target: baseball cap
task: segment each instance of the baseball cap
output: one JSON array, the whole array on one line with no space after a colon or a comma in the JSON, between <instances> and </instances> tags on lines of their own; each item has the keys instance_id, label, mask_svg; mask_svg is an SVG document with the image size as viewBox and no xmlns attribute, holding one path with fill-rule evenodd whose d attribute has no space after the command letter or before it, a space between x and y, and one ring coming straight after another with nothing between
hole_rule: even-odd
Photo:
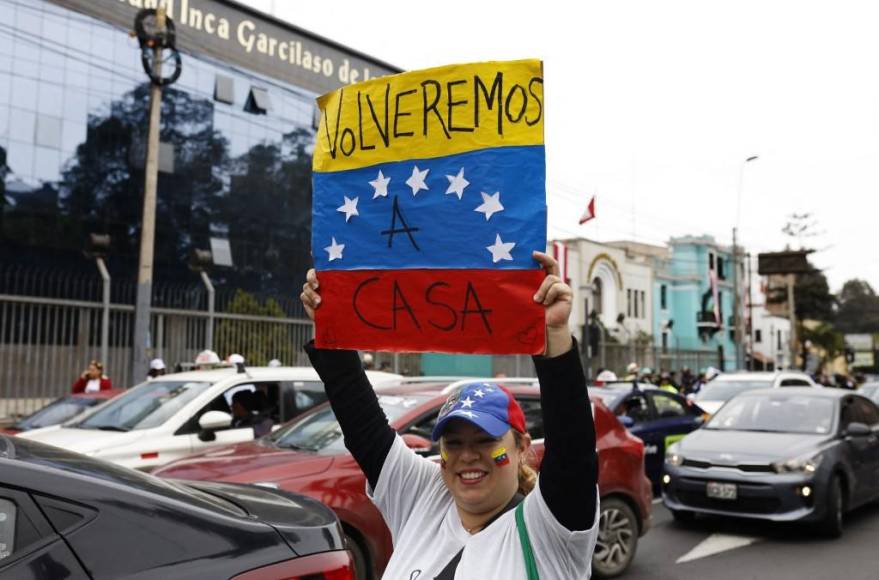
<instances>
[{"instance_id":1,"label":"baseball cap","mask_svg":"<svg viewBox=\"0 0 879 580\"><path fill-rule=\"evenodd\" d=\"M149 366L151 370L163 370L167 367L161 358L156 358L151 361Z\"/></svg>"},{"instance_id":2,"label":"baseball cap","mask_svg":"<svg viewBox=\"0 0 879 580\"><path fill-rule=\"evenodd\" d=\"M438 441L448 422L453 419L460 419L470 422L493 437L500 437L511 428L522 433L526 432L524 414L519 404L507 389L494 383L481 382L468 385L449 396L440 411L438 419L432 433L432 440Z\"/></svg>"}]
</instances>

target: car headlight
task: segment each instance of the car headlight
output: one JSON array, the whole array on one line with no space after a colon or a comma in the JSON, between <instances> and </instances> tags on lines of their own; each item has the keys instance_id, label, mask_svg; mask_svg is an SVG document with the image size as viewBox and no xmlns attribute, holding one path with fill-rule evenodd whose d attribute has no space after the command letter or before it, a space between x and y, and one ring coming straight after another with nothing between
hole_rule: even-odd
<instances>
[{"instance_id":1,"label":"car headlight","mask_svg":"<svg viewBox=\"0 0 879 580\"><path fill-rule=\"evenodd\" d=\"M678 451L678 444L674 444L666 450L665 463L674 466L679 466L683 463L684 459L682 455Z\"/></svg>"},{"instance_id":2,"label":"car headlight","mask_svg":"<svg viewBox=\"0 0 879 580\"><path fill-rule=\"evenodd\" d=\"M811 474L817 471L823 458L823 454L819 454L803 456L794 458L784 461L772 463L771 465L774 471L781 474L786 473L798 473Z\"/></svg>"}]
</instances>

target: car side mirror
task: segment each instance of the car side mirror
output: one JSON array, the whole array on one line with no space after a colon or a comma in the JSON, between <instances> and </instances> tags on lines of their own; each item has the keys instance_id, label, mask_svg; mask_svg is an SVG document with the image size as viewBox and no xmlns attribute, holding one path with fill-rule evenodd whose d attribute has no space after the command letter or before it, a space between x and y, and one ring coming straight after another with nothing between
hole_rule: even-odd
<instances>
[{"instance_id":1,"label":"car side mirror","mask_svg":"<svg viewBox=\"0 0 879 580\"><path fill-rule=\"evenodd\" d=\"M205 413L200 417L198 422L201 429L207 431L211 431L229 427L232 423L232 418L231 414L221 411L213 410Z\"/></svg>"},{"instance_id":2,"label":"car side mirror","mask_svg":"<svg viewBox=\"0 0 879 580\"><path fill-rule=\"evenodd\" d=\"M627 429L635 425L635 422L633 418L627 415L622 415L618 417L623 426L627 428Z\"/></svg>"},{"instance_id":3,"label":"car side mirror","mask_svg":"<svg viewBox=\"0 0 879 580\"><path fill-rule=\"evenodd\" d=\"M863 423L857 422L853 422L847 427L846 431L846 435L854 437L866 437L872 435L872 429L867 425Z\"/></svg>"},{"instance_id":4,"label":"car side mirror","mask_svg":"<svg viewBox=\"0 0 879 580\"><path fill-rule=\"evenodd\" d=\"M414 434L408 433L402 435L402 438L407 447L417 453L430 453L433 448L432 442L427 438Z\"/></svg>"}]
</instances>

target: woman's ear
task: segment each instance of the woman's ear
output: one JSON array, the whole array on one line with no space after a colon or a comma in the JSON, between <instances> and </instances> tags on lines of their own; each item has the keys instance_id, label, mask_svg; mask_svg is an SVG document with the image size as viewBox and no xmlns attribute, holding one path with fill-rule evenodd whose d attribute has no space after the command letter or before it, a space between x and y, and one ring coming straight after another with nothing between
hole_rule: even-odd
<instances>
[{"instance_id":1,"label":"woman's ear","mask_svg":"<svg viewBox=\"0 0 879 580\"><path fill-rule=\"evenodd\" d=\"M520 453L526 453L530 449L531 443L531 435L526 433L521 436L519 449Z\"/></svg>"}]
</instances>

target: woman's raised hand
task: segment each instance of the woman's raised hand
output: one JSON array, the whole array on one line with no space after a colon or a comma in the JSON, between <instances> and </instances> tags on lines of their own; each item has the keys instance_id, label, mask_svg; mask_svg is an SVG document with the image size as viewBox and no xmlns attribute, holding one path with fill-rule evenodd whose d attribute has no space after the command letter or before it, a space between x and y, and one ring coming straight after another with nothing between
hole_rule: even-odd
<instances>
[{"instance_id":1,"label":"woman's raised hand","mask_svg":"<svg viewBox=\"0 0 879 580\"><path fill-rule=\"evenodd\" d=\"M572 288L560 278L559 264L553 257L542 252L534 251L532 256L543 268L547 274L534 297L534 301L544 305L547 330L547 337L546 356L555 356L567 352L573 344L568 324L572 309L573 293Z\"/></svg>"},{"instance_id":2,"label":"woman's raised hand","mask_svg":"<svg viewBox=\"0 0 879 580\"><path fill-rule=\"evenodd\" d=\"M303 305L307 315L313 322L315 309L319 307L321 300L318 290L319 286L316 272L313 268L308 270L306 277L306 281L303 285L303 290L300 296Z\"/></svg>"}]
</instances>

